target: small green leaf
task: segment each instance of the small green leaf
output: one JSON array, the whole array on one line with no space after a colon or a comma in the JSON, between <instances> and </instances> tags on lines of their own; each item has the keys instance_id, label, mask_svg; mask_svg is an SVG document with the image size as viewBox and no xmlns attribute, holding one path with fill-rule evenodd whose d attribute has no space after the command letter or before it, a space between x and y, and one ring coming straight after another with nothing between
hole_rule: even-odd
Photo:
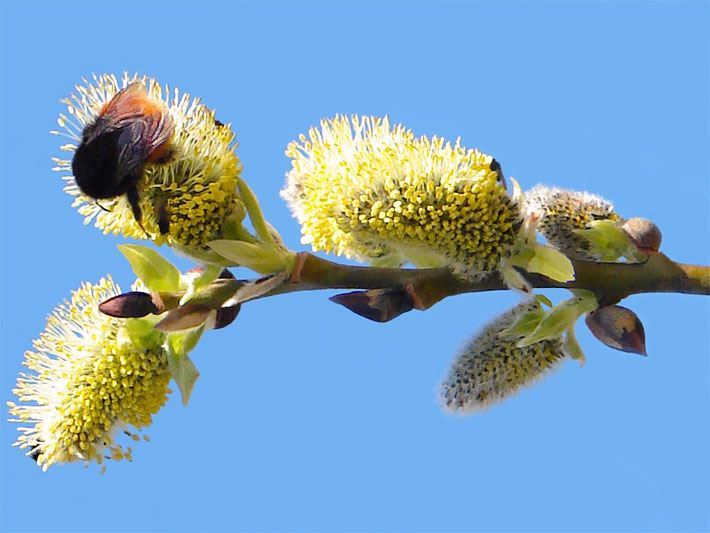
<instances>
[{"instance_id":1,"label":"small green leaf","mask_svg":"<svg viewBox=\"0 0 710 533\"><path fill-rule=\"evenodd\" d=\"M563 345L563 350L570 358L580 361L580 366L584 365L586 361L586 357L576 338L574 324L566 330Z\"/></svg>"},{"instance_id":2,"label":"small green leaf","mask_svg":"<svg viewBox=\"0 0 710 533\"><path fill-rule=\"evenodd\" d=\"M536 243L510 258L509 262L524 269L529 272L534 272L539 273L555 281L565 282L574 280L574 268L570 260L562 253L548 246Z\"/></svg>"},{"instance_id":3,"label":"small green leaf","mask_svg":"<svg viewBox=\"0 0 710 533\"><path fill-rule=\"evenodd\" d=\"M167 352L168 363L171 375L178 387L180 391L183 405L187 405L189 401L195 382L199 376L199 372L187 354L174 353L168 349Z\"/></svg>"},{"instance_id":4,"label":"small green leaf","mask_svg":"<svg viewBox=\"0 0 710 533\"><path fill-rule=\"evenodd\" d=\"M588 228L574 231L589 242L593 251L597 252L600 256L602 261L614 261L622 256L626 255L635 248L624 230L618 223L611 220L596 220L587 224Z\"/></svg>"},{"instance_id":5,"label":"small green leaf","mask_svg":"<svg viewBox=\"0 0 710 533\"><path fill-rule=\"evenodd\" d=\"M152 317L126 319L121 322L121 330L125 330L126 334L131 338L134 344L150 344L152 340L157 340L162 333L158 331L154 328L155 324L160 320L157 316L151 316Z\"/></svg>"},{"instance_id":6,"label":"small green leaf","mask_svg":"<svg viewBox=\"0 0 710 533\"><path fill-rule=\"evenodd\" d=\"M393 246L398 254L414 265L419 268L440 268L446 265L446 260L442 255L434 251L430 247L411 244L400 242Z\"/></svg>"},{"instance_id":7,"label":"small green leaf","mask_svg":"<svg viewBox=\"0 0 710 533\"><path fill-rule=\"evenodd\" d=\"M140 245L125 244L123 245L118 245L119 251L123 254L130 264L135 274L145 285L151 292L165 292L178 291L180 288L180 271L171 263L156 251L151 248Z\"/></svg>"},{"instance_id":8,"label":"small green leaf","mask_svg":"<svg viewBox=\"0 0 710 533\"><path fill-rule=\"evenodd\" d=\"M195 348L205 330L204 324L200 326L187 330L176 332L172 332L167 335L166 341L170 349L173 353L186 355Z\"/></svg>"},{"instance_id":9,"label":"small green leaf","mask_svg":"<svg viewBox=\"0 0 710 533\"><path fill-rule=\"evenodd\" d=\"M157 318L155 317L145 317L147 318L129 319L122 320L116 334L116 340L119 345L128 345L132 346L143 345L153 345L162 343L162 333L153 328Z\"/></svg>"},{"instance_id":10,"label":"small green leaf","mask_svg":"<svg viewBox=\"0 0 710 533\"><path fill-rule=\"evenodd\" d=\"M178 243L174 242L171 246L174 250L185 256L189 257L203 264L215 265L225 267L235 266L233 262L228 261L215 252L201 245L181 245Z\"/></svg>"},{"instance_id":11,"label":"small green leaf","mask_svg":"<svg viewBox=\"0 0 710 533\"><path fill-rule=\"evenodd\" d=\"M546 311L541 308L539 308L527 312L518 317L514 323L500 333L501 337L511 339L518 339L526 336L533 332L546 315Z\"/></svg>"},{"instance_id":12,"label":"small green leaf","mask_svg":"<svg viewBox=\"0 0 710 533\"><path fill-rule=\"evenodd\" d=\"M549 298L542 294L535 294L534 297L536 299L542 304L547 306L547 307L551 308L554 306Z\"/></svg>"},{"instance_id":13,"label":"small green leaf","mask_svg":"<svg viewBox=\"0 0 710 533\"><path fill-rule=\"evenodd\" d=\"M201 271L188 273L182 277L188 286L192 286L195 290L205 287L218 278L224 269L216 265L205 265Z\"/></svg>"},{"instance_id":14,"label":"small green leaf","mask_svg":"<svg viewBox=\"0 0 710 533\"><path fill-rule=\"evenodd\" d=\"M534 331L517 343L518 347L523 347L548 339L552 339L560 337L565 330L574 325L580 316L595 309L598 305L596 299L592 293L588 293L591 295L576 296L559 304L547 313L547 315L537 326Z\"/></svg>"},{"instance_id":15,"label":"small green leaf","mask_svg":"<svg viewBox=\"0 0 710 533\"><path fill-rule=\"evenodd\" d=\"M368 260L369 264L374 267L385 268L400 268L406 261L399 252L393 251L392 253L388 253L378 257L372 258Z\"/></svg>"},{"instance_id":16,"label":"small green leaf","mask_svg":"<svg viewBox=\"0 0 710 533\"><path fill-rule=\"evenodd\" d=\"M180 300L180 306L190 301L194 294L201 289L207 286L219 277L224 268L217 265L205 265L200 271L193 270L186 273L181 276L181 288L185 289L185 293Z\"/></svg>"},{"instance_id":17,"label":"small green leaf","mask_svg":"<svg viewBox=\"0 0 710 533\"><path fill-rule=\"evenodd\" d=\"M187 405L189 401L193 387L200 374L187 354L196 346L204 331L204 324L190 330L170 333L166 336L166 340L164 344L166 350L170 372L180 391L183 405Z\"/></svg>"},{"instance_id":18,"label":"small green leaf","mask_svg":"<svg viewBox=\"0 0 710 533\"><path fill-rule=\"evenodd\" d=\"M238 177L237 182L238 189L244 206L247 212L259 240L268 247L275 247L276 245L262 212L258 201L255 195L248 185L243 179Z\"/></svg>"},{"instance_id":19,"label":"small green leaf","mask_svg":"<svg viewBox=\"0 0 710 533\"><path fill-rule=\"evenodd\" d=\"M240 241L226 240L215 240L208 243L209 247L221 256L237 265L246 267L263 274L268 274L286 271L290 271L293 267L295 254L277 248L267 247Z\"/></svg>"},{"instance_id":20,"label":"small green leaf","mask_svg":"<svg viewBox=\"0 0 710 533\"><path fill-rule=\"evenodd\" d=\"M499 273L503 281L508 288L519 291L527 295L532 294L532 286L519 271L506 262L501 262Z\"/></svg>"}]
</instances>

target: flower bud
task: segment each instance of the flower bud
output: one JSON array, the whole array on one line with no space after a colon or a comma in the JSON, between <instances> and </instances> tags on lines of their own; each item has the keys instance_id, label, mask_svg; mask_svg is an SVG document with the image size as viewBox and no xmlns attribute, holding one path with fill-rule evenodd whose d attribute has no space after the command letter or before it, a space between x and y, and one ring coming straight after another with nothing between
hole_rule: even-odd
<instances>
[{"instance_id":1,"label":"flower bud","mask_svg":"<svg viewBox=\"0 0 710 533\"><path fill-rule=\"evenodd\" d=\"M643 252L657 252L660 248L662 237L660 229L650 220L636 217L628 220L624 223L622 227L636 247Z\"/></svg>"},{"instance_id":2,"label":"flower bud","mask_svg":"<svg viewBox=\"0 0 710 533\"><path fill-rule=\"evenodd\" d=\"M548 339L521 347L517 343L522 336L512 334L511 328L522 315L540 309L537 300L527 300L496 318L483 329L480 333L467 343L455 359L451 369L441 388L441 397L444 408L452 412L467 413L479 411L510 396L525 386L534 382L561 364L565 356L561 338Z\"/></svg>"},{"instance_id":3,"label":"flower bud","mask_svg":"<svg viewBox=\"0 0 710 533\"><path fill-rule=\"evenodd\" d=\"M609 305L598 309L588 314L585 321L590 330L596 338L606 345L614 349L646 356L645 335L643 324L635 313L629 309L616 305Z\"/></svg>"},{"instance_id":4,"label":"flower bud","mask_svg":"<svg viewBox=\"0 0 710 533\"><path fill-rule=\"evenodd\" d=\"M139 291L133 291L115 296L106 300L99 305L99 310L103 313L109 316L119 318L137 318L144 317L150 314L159 314L161 311L151 295L147 293Z\"/></svg>"},{"instance_id":5,"label":"flower bud","mask_svg":"<svg viewBox=\"0 0 710 533\"><path fill-rule=\"evenodd\" d=\"M596 221L609 221L621 224L621 217L615 212L612 204L600 197L586 192L578 192L539 185L525 193L525 206L528 217L536 217L538 221L538 228L549 244L571 258L575 259L595 261L609 260L609 250L601 249L588 239L579 231L590 229ZM613 251L615 258L619 257L618 252Z\"/></svg>"}]
</instances>

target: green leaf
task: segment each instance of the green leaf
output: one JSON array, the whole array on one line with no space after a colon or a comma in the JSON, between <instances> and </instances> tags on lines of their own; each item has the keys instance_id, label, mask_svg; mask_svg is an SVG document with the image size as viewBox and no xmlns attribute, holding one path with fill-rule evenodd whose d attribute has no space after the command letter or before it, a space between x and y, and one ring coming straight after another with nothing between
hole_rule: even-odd
<instances>
[{"instance_id":1,"label":"green leaf","mask_svg":"<svg viewBox=\"0 0 710 533\"><path fill-rule=\"evenodd\" d=\"M202 270L198 272L194 271L187 272L181 276L181 288L185 289L185 293L180 300L180 305L182 305L190 301L190 300L196 292L205 287L217 279L223 270L223 267L216 265L205 265Z\"/></svg>"},{"instance_id":2,"label":"green leaf","mask_svg":"<svg viewBox=\"0 0 710 533\"><path fill-rule=\"evenodd\" d=\"M532 285L527 281L523 275L507 262L501 262L499 273L503 281L508 288L519 291L529 296L532 292Z\"/></svg>"},{"instance_id":3,"label":"green leaf","mask_svg":"<svg viewBox=\"0 0 710 533\"><path fill-rule=\"evenodd\" d=\"M580 316L595 309L598 305L596 299L592 293L585 291L589 294L574 297L559 304L547 313L547 315L538 325L534 331L517 343L519 347L527 346L544 340L557 338L561 336L563 332L576 323Z\"/></svg>"},{"instance_id":4,"label":"green leaf","mask_svg":"<svg viewBox=\"0 0 710 533\"><path fill-rule=\"evenodd\" d=\"M368 260L369 264L374 267L385 268L400 268L405 262L406 264L406 259L402 257L400 253L394 250L393 252L385 254L381 256L369 259Z\"/></svg>"},{"instance_id":5,"label":"green leaf","mask_svg":"<svg viewBox=\"0 0 710 533\"><path fill-rule=\"evenodd\" d=\"M199 372L187 354L174 353L168 350L167 355L171 376L177 385L180 391L183 405L188 405L189 401L195 382L199 376Z\"/></svg>"},{"instance_id":6,"label":"green leaf","mask_svg":"<svg viewBox=\"0 0 710 533\"><path fill-rule=\"evenodd\" d=\"M207 264L225 267L235 266L233 262L228 261L215 252L201 245L181 245L175 242L170 246L182 255L186 256L203 264Z\"/></svg>"},{"instance_id":7,"label":"green leaf","mask_svg":"<svg viewBox=\"0 0 710 533\"><path fill-rule=\"evenodd\" d=\"M511 339L516 339L527 336L535 330L539 323L543 320L547 313L541 307L527 312L518 317L514 323L500 333L501 337Z\"/></svg>"},{"instance_id":8,"label":"green leaf","mask_svg":"<svg viewBox=\"0 0 710 533\"><path fill-rule=\"evenodd\" d=\"M519 266L529 272L534 272L539 273L555 281L561 282L565 282L574 280L574 268L570 260L562 253L548 246L536 243L510 258L509 262L513 265Z\"/></svg>"},{"instance_id":9,"label":"green leaf","mask_svg":"<svg viewBox=\"0 0 710 533\"><path fill-rule=\"evenodd\" d=\"M151 344L158 341L159 336L163 334L154 328L155 324L160 320L157 316L152 316L143 318L134 318L123 320L119 331L119 335L124 334L128 336L132 344Z\"/></svg>"},{"instance_id":10,"label":"green leaf","mask_svg":"<svg viewBox=\"0 0 710 533\"><path fill-rule=\"evenodd\" d=\"M180 288L180 271L171 263L156 251L151 248L140 245L125 244L123 245L118 245L119 251L123 254L130 264L135 274L145 285L151 292L165 292L178 291Z\"/></svg>"},{"instance_id":11,"label":"green leaf","mask_svg":"<svg viewBox=\"0 0 710 533\"><path fill-rule=\"evenodd\" d=\"M554 306L549 298L542 294L535 294L534 297L536 299L542 304L547 306L547 307L551 308Z\"/></svg>"},{"instance_id":12,"label":"green leaf","mask_svg":"<svg viewBox=\"0 0 710 533\"><path fill-rule=\"evenodd\" d=\"M566 329L563 345L563 350L570 358L580 361L580 366L584 365L586 361L586 357L582 349L577 340L575 333L574 325Z\"/></svg>"},{"instance_id":13,"label":"green leaf","mask_svg":"<svg viewBox=\"0 0 710 533\"><path fill-rule=\"evenodd\" d=\"M195 382L199 376L199 372L187 354L196 346L204 331L204 325L187 331L182 331L168 334L164 345L166 350L170 372L180 391L183 405L187 405L189 401Z\"/></svg>"},{"instance_id":14,"label":"green leaf","mask_svg":"<svg viewBox=\"0 0 710 533\"><path fill-rule=\"evenodd\" d=\"M601 257L601 261L614 261L630 252L634 248L628 236L619 223L611 220L597 220L587 224L588 228L574 231L589 242L593 251L597 252Z\"/></svg>"},{"instance_id":15,"label":"green leaf","mask_svg":"<svg viewBox=\"0 0 710 533\"><path fill-rule=\"evenodd\" d=\"M393 245L397 252L408 261L419 268L440 268L446 265L446 260L442 255L434 251L429 247L410 244L402 242Z\"/></svg>"},{"instance_id":16,"label":"green leaf","mask_svg":"<svg viewBox=\"0 0 710 533\"><path fill-rule=\"evenodd\" d=\"M166 341L170 349L173 353L186 355L194 349L204 332L204 325L199 325L201 326L177 332L172 332L167 335Z\"/></svg>"},{"instance_id":17,"label":"green leaf","mask_svg":"<svg viewBox=\"0 0 710 533\"><path fill-rule=\"evenodd\" d=\"M188 287L193 287L195 291L205 287L218 278L224 269L222 267L215 265L205 265L202 271L198 272L189 273L182 278L187 282Z\"/></svg>"},{"instance_id":18,"label":"green leaf","mask_svg":"<svg viewBox=\"0 0 710 533\"><path fill-rule=\"evenodd\" d=\"M268 247L275 247L276 244L272 236L268 225L264 217L257 199L253 192L248 185L243 179L238 177L237 182L238 189L244 206L249 215L253 227L259 240Z\"/></svg>"},{"instance_id":19,"label":"green leaf","mask_svg":"<svg viewBox=\"0 0 710 533\"><path fill-rule=\"evenodd\" d=\"M268 274L286 271L290 271L293 267L295 258L295 254L277 248L267 247L240 241L226 240L215 240L208 243L209 247L221 256L237 265L246 267L263 274Z\"/></svg>"}]
</instances>

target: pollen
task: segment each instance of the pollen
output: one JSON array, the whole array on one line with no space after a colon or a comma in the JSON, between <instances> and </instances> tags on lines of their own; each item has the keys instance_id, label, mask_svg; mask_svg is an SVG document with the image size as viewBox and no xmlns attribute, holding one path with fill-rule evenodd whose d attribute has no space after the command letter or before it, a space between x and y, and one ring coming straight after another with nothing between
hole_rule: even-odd
<instances>
[{"instance_id":1,"label":"pollen","mask_svg":"<svg viewBox=\"0 0 710 533\"><path fill-rule=\"evenodd\" d=\"M72 175L71 159L54 158L54 170L64 173L65 191L74 198L72 205L83 216L86 224L92 223L106 234L114 234L137 239L152 239L158 244L201 246L222 236L221 229L225 221L235 213L244 211L237 189L237 180L243 168L235 152L236 146L235 136L230 127L217 122L213 111L188 95L161 85L153 78L124 75L120 82L114 75L94 76L93 81L84 80L69 97L61 101L67 106L67 114L61 114L58 123L61 130L53 133L69 138L73 142L62 146L62 151L74 152L81 141L84 128L94 122L103 109L119 91L134 82L142 83L154 105L168 113L174 127L170 141L163 151L164 157L146 163L141 180L138 184L139 204L143 215L142 226L136 221L129 203L125 195L98 202L82 193ZM169 223L167 235L160 232L161 218L166 218Z\"/></svg>"},{"instance_id":2,"label":"pollen","mask_svg":"<svg viewBox=\"0 0 710 533\"><path fill-rule=\"evenodd\" d=\"M476 279L497 269L501 259L508 256L517 241L522 222L520 211L503 186L492 157L476 150L462 147L458 141L452 144L439 137L418 137L400 125L390 126L388 118L336 116L289 144L286 153L292 163L282 195L301 225L303 242L317 251L321 250L377 264L400 265L408 261L418 266L447 266L463 277Z\"/></svg>"},{"instance_id":3,"label":"pollen","mask_svg":"<svg viewBox=\"0 0 710 533\"><path fill-rule=\"evenodd\" d=\"M138 342L121 330L126 322L103 315L98 311L98 303L121 292L108 277L95 285L85 284L72 295L71 300L58 306L49 318L45 330L33 344L33 350L26 352L24 364L29 370L20 374L14 392L20 403L8 402L12 421L24 424L15 445L27 450L44 470L53 464L78 461L103 463L105 459L130 459L132 451L117 440L127 434L132 441L139 438L128 428L142 429L152 424L152 417L166 403L170 376L166 356L161 347L162 334L156 333Z\"/></svg>"}]
</instances>

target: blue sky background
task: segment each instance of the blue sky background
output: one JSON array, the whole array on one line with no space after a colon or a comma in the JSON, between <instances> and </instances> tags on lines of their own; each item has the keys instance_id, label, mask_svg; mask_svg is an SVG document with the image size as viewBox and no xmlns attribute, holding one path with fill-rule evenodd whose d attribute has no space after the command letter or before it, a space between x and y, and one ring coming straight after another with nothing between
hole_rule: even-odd
<instances>
[{"instance_id":1,"label":"blue sky background","mask_svg":"<svg viewBox=\"0 0 710 533\"><path fill-rule=\"evenodd\" d=\"M109 272L126 288L133 276L115 246L123 241L82 225L50 164L61 140L48 134L63 107L58 103L84 75L138 70L199 96L236 129L245 176L258 195L268 217L292 247L299 248L299 228L278 196L288 164L284 146L320 119L339 113L387 114L421 134L438 134L493 154L526 188L540 182L597 192L613 200L622 215L651 217L664 232L664 252L682 262L707 264L709 259L709 4L704 2L284 4L280 3L14 3L2 2L2 274L1 419L2 498L0 527L3 531L428 530L538 530L707 531L710 526L710 397L708 300L697 296L643 295L626 300L647 326L648 359L606 349L581 326L578 331L589 361L583 369L571 361L545 381L479 416L447 417L437 406L435 390L457 348L491 316L511 306L518 297L505 293L473 294L446 300L425 313L412 312L385 326L368 322L328 302L329 293L302 293L247 305L233 327L209 334L192 355L202 374L187 409L175 393L150 430L151 442L134 446L134 462L110 464L106 476L73 464L43 472L11 445L17 435L5 408L25 351L43 328L46 314L84 280L95 281Z\"/></svg>"}]
</instances>

